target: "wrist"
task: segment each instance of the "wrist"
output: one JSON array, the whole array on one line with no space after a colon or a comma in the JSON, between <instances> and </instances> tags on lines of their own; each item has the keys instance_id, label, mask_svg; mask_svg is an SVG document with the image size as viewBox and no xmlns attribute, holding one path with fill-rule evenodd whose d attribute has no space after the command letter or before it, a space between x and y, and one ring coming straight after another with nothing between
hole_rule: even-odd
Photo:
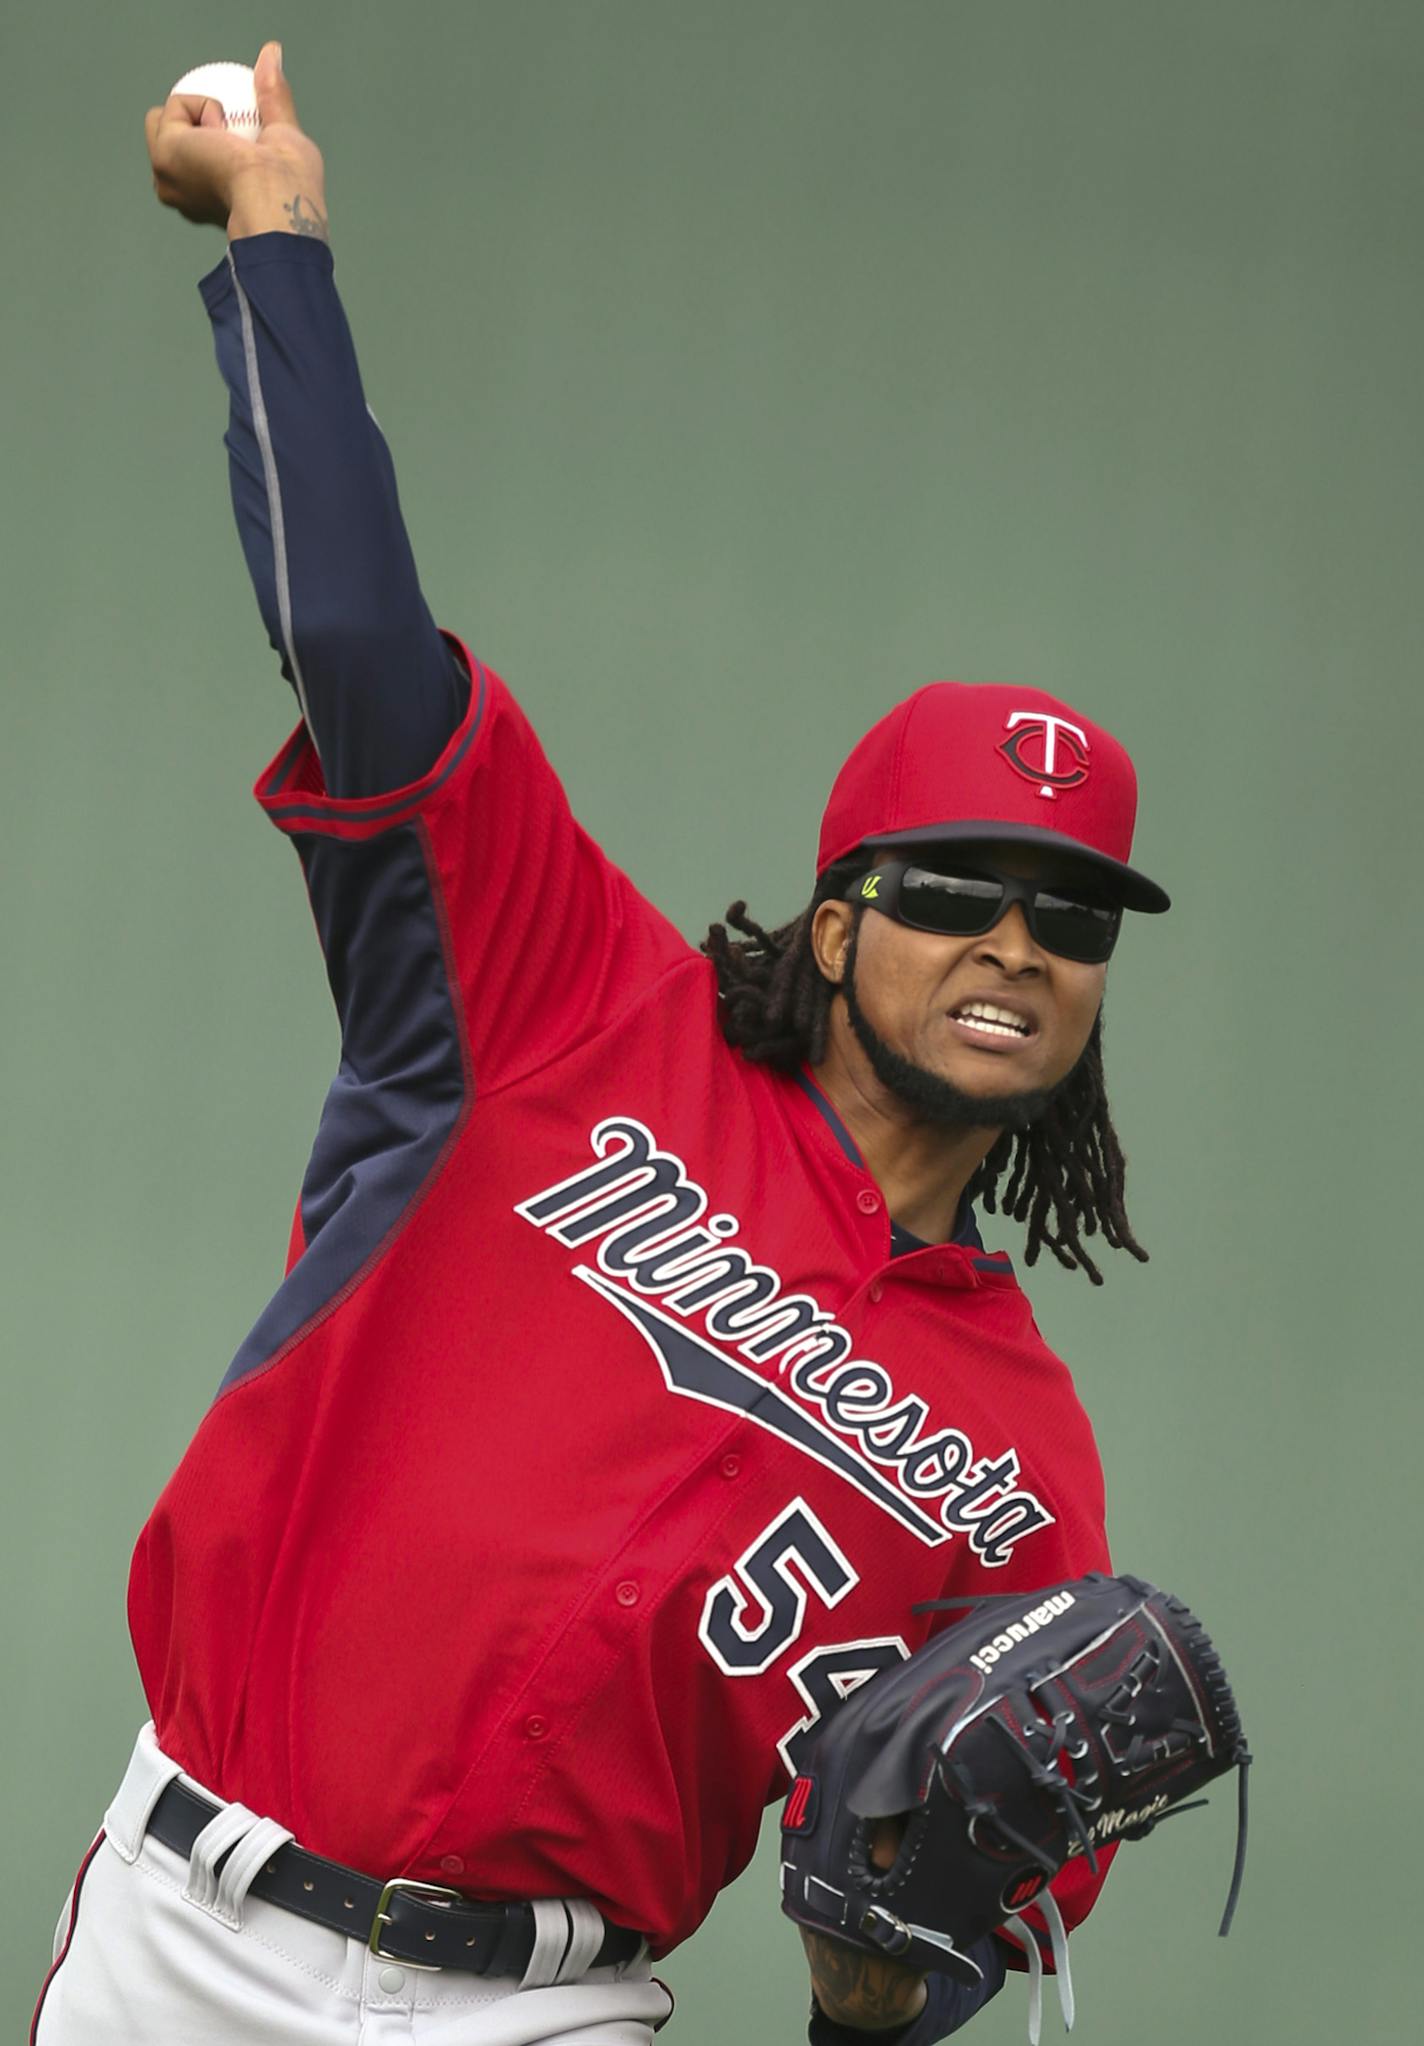
<instances>
[{"instance_id":1,"label":"wrist","mask_svg":"<svg viewBox=\"0 0 1424 2046\"><path fill-rule=\"evenodd\" d=\"M927 1978L922 1971L829 1934L814 1932L804 1925L798 1927L808 1961L816 2006L831 2022L869 2034L890 2032L910 2024L923 2010L927 1995Z\"/></svg>"},{"instance_id":2,"label":"wrist","mask_svg":"<svg viewBox=\"0 0 1424 2046\"><path fill-rule=\"evenodd\" d=\"M813 1987L810 2035L812 2046L853 2046L856 2041L883 2041L888 2046L905 2035L923 2014L928 2000L928 1981L922 1977L917 1991L910 1995L895 2013L868 2013L860 2008L841 2008L833 2013L827 2009Z\"/></svg>"},{"instance_id":3,"label":"wrist","mask_svg":"<svg viewBox=\"0 0 1424 2046\"><path fill-rule=\"evenodd\" d=\"M320 184L303 183L294 177L282 180L243 181L234 191L227 226L228 241L274 232L282 232L325 241L329 239L324 191Z\"/></svg>"}]
</instances>

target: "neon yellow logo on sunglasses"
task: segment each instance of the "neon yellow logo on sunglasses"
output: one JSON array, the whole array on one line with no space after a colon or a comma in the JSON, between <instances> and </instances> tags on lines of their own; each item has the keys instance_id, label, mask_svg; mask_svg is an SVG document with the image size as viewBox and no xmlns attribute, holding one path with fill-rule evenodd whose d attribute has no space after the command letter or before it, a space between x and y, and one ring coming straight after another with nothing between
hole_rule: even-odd
<instances>
[{"instance_id":1,"label":"neon yellow logo on sunglasses","mask_svg":"<svg viewBox=\"0 0 1424 2046\"><path fill-rule=\"evenodd\" d=\"M878 898L881 877L877 874L873 874L866 877L862 883L860 892L862 897L867 900L874 900Z\"/></svg>"}]
</instances>

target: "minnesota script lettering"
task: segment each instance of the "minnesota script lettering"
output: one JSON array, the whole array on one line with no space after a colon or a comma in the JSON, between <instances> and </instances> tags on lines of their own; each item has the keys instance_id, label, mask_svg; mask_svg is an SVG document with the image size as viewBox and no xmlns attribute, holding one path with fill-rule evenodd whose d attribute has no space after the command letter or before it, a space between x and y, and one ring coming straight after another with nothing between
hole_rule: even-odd
<instances>
[{"instance_id":1,"label":"minnesota script lettering","mask_svg":"<svg viewBox=\"0 0 1424 2046\"><path fill-rule=\"evenodd\" d=\"M594 1162L516 1205L515 1212L559 1243L591 1253L595 1262L573 1266L573 1274L626 1316L654 1352L670 1390L745 1414L850 1481L924 1541L933 1545L962 1534L987 1568L1006 1564L1016 1545L1054 1519L1034 1493L1018 1485L1020 1462L1013 1446L980 1454L962 1429L929 1426L929 1404L913 1392L899 1393L887 1368L851 1355L852 1338L809 1293L786 1292L780 1275L731 1241L741 1226L732 1214L708 1211L709 1197L676 1155L659 1147L651 1131L636 1118L615 1116L600 1121L590 1134Z\"/></svg>"}]
</instances>

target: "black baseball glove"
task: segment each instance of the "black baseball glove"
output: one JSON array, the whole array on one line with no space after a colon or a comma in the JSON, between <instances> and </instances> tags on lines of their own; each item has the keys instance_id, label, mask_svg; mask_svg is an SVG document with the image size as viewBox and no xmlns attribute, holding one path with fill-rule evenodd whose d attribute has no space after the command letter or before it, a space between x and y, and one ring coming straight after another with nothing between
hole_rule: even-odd
<instances>
[{"instance_id":1,"label":"black baseball glove","mask_svg":"<svg viewBox=\"0 0 1424 2046\"><path fill-rule=\"evenodd\" d=\"M1239 1764L1240 1810L1236 1864L1221 1932L1230 1926L1244 1861L1247 1747L1225 1673L1201 1625L1182 1603L1140 1579L1095 1574L1037 1592L983 1600L899 1667L864 1683L826 1722L788 1796L782 1817L782 1906L801 1925L912 1966L975 1981L981 1972L967 1950L997 1927L1026 1947L1037 2000L1038 1945L1017 1915L1033 1901L1042 1904L1064 1989L1067 1970L1062 1919L1045 1887L1072 1856L1082 1854L1096 1873L1098 1848L1114 1840L1141 1838L1194 1791ZM869 1858L870 1821L908 1815L894 1866L881 1870Z\"/></svg>"}]
</instances>

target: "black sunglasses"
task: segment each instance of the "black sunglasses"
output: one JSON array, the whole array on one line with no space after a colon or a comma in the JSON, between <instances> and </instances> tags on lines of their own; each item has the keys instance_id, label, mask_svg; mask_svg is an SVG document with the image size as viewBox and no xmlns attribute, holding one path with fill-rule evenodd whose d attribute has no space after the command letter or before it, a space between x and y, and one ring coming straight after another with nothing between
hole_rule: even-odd
<instances>
[{"instance_id":1,"label":"black sunglasses","mask_svg":"<svg viewBox=\"0 0 1424 2046\"><path fill-rule=\"evenodd\" d=\"M1083 963L1103 963L1111 956L1121 924L1121 907L1058 885L1045 885L979 868L945 873L905 861L892 861L871 870L852 883L843 899L867 905L914 929L964 937L989 932L1015 901L1022 904L1029 931L1038 945L1054 954Z\"/></svg>"}]
</instances>

